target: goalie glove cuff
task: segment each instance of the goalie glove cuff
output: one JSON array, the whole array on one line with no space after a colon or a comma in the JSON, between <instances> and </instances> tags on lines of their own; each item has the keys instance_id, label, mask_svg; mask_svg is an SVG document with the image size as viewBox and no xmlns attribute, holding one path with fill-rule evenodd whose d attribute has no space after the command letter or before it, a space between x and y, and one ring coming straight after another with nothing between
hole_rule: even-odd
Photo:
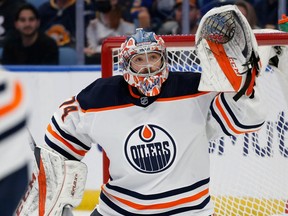
<instances>
[{"instance_id":1,"label":"goalie glove cuff","mask_svg":"<svg viewBox=\"0 0 288 216\"><path fill-rule=\"evenodd\" d=\"M244 83L240 90L239 90L233 98L236 101L244 94L250 98L253 98L254 96L254 92L255 80L256 76L258 76L260 69L258 65L259 60L260 61L259 57L255 55L254 51L252 51L251 59L250 60L247 64L249 64L248 68L249 68L247 72L246 73L246 78Z\"/></svg>"}]
</instances>

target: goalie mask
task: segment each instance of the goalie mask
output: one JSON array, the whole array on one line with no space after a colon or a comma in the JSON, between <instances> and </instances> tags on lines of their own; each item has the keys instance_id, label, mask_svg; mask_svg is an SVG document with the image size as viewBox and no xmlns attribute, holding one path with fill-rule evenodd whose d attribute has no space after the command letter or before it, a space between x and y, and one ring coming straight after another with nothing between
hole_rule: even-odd
<instances>
[{"instance_id":1,"label":"goalie mask","mask_svg":"<svg viewBox=\"0 0 288 216\"><path fill-rule=\"evenodd\" d=\"M120 59L120 66L123 72L123 76L126 82L132 86L137 88L139 92L147 96L155 96L159 94L161 89L162 84L166 81L169 73L167 65L167 60L166 47L163 39L152 32L147 32L142 29L136 29L136 34L132 35L126 39L124 43L121 45L121 49L119 57Z\"/></svg>"},{"instance_id":2,"label":"goalie mask","mask_svg":"<svg viewBox=\"0 0 288 216\"><path fill-rule=\"evenodd\" d=\"M248 22L244 16L235 5L229 5L215 8L206 13L201 20L196 35L196 43L197 53L201 63L202 73L199 90L222 91L236 91L237 93L234 99L237 100L244 94L248 95L252 94L255 76L260 72L260 65L257 42L254 34Z\"/></svg>"}]
</instances>

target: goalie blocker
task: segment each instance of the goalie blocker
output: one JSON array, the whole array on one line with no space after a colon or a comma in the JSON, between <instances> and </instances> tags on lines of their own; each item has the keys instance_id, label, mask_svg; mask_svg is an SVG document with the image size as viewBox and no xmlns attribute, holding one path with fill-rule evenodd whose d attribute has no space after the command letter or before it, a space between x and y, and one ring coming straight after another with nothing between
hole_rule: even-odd
<instances>
[{"instance_id":1,"label":"goalie blocker","mask_svg":"<svg viewBox=\"0 0 288 216\"><path fill-rule=\"evenodd\" d=\"M196 34L196 42L197 54L201 62L202 72L199 88L200 91L236 92L237 92L233 99L236 101L244 94L253 98L253 88L255 84L255 78L259 73L261 68L260 59L258 53L258 45L254 34L248 22L244 16L235 5L228 5L226 6L219 7L211 10L203 16Z\"/></svg>"},{"instance_id":2,"label":"goalie blocker","mask_svg":"<svg viewBox=\"0 0 288 216\"><path fill-rule=\"evenodd\" d=\"M35 159L34 171L26 192L18 206L15 213L16 216L61 216L63 209L66 205L70 205L74 207L78 206L81 202L84 191L87 174L87 167L84 163L76 161L67 160L55 153L47 149L37 146L34 151Z\"/></svg>"}]
</instances>

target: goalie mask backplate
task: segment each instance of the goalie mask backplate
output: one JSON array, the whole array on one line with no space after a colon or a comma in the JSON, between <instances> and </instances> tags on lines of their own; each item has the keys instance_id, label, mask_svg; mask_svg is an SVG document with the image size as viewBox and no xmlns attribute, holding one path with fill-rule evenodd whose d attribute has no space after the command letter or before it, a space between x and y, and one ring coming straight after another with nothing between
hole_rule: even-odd
<instances>
[{"instance_id":1,"label":"goalie mask backplate","mask_svg":"<svg viewBox=\"0 0 288 216\"><path fill-rule=\"evenodd\" d=\"M253 51L258 59L258 45L254 34L248 22L244 16L235 5L227 5L220 7L214 8L205 14L201 20L196 35L196 44L197 54L201 62L202 74L199 89L200 91L237 92L244 84L246 78L245 75L251 66L250 61Z\"/></svg>"}]
</instances>

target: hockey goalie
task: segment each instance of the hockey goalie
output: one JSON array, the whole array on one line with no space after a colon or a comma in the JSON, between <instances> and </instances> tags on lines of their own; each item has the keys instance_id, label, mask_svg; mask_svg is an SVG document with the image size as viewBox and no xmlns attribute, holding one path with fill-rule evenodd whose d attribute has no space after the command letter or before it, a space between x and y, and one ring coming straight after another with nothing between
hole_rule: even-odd
<instances>
[{"instance_id":1,"label":"hockey goalie","mask_svg":"<svg viewBox=\"0 0 288 216\"><path fill-rule=\"evenodd\" d=\"M236 6L230 5L210 10L202 19L196 35L197 52L201 61L203 73L168 72L168 59L164 40L154 33L137 28L135 34L128 36L121 46L119 57L123 74L95 80L78 94L65 101L54 114L47 128L45 138L45 147L35 147L35 169L31 183L16 212L16 216L61 216L64 206L77 206L81 200L84 188L87 170L85 164L80 162L94 143L100 144L110 161L109 169L110 179L102 185L99 202L90 216L135 215L169 215L204 216L213 215L214 211L209 191L210 178L208 144L210 140L223 135L232 136L256 131L261 128L265 120L265 113L256 80L261 68L256 41L248 23Z\"/></svg>"}]
</instances>

